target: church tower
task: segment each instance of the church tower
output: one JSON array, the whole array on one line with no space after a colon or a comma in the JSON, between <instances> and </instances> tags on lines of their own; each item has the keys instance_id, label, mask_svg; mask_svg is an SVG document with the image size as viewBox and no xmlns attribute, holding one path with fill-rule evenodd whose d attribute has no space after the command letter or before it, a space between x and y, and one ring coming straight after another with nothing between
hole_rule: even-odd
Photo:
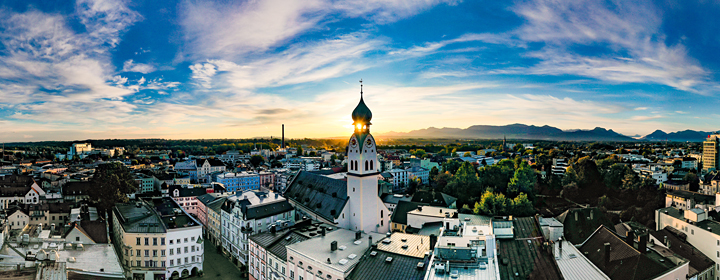
<instances>
[{"instance_id":1,"label":"church tower","mask_svg":"<svg viewBox=\"0 0 720 280\"><path fill-rule=\"evenodd\" d=\"M373 232L384 233L389 231L389 212L378 196L378 178L380 168L378 162L376 144L374 139L370 132L372 114L363 99L362 84L361 85L361 100L352 113L354 132L348 143L348 155L347 192L349 198L348 205L344 210L349 217L348 228L352 230L361 230L365 232Z\"/></svg>"}]
</instances>

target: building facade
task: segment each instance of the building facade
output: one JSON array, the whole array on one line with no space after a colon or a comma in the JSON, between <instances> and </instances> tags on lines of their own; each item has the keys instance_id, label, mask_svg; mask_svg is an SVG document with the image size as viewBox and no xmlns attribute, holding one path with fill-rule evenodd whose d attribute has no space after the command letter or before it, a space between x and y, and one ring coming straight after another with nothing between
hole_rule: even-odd
<instances>
[{"instance_id":1,"label":"building facade","mask_svg":"<svg viewBox=\"0 0 720 280\"><path fill-rule=\"evenodd\" d=\"M176 202L167 197L147 200L137 200L126 203L117 204L112 211L114 242L119 251L120 262L127 276L133 279L168 279L196 275L203 270L204 248L202 234L202 225L184 211Z\"/></svg>"},{"instance_id":2,"label":"building facade","mask_svg":"<svg viewBox=\"0 0 720 280\"><path fill-rule=\"evenodd\" d=\"M717 134L710 135L703 143L703 153L702 157L703 171L708 171L717 170L720 165L720 158L719 154L720 148L720 134L716 133Z\"/></svg>"}]
</instances>

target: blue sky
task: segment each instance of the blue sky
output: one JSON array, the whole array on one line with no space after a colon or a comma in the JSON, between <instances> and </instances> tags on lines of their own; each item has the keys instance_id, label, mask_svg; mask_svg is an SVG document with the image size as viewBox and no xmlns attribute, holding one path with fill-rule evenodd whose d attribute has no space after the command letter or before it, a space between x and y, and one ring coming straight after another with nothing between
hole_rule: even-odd
<instances>
[{"instance_id":1,"label":"blue sky","mask_svg":"<svg viewBox=\"0 0 720 280\"><path fill-rule=\"evenodd\" d=\"M0 7L0 142L101 138L240 138L260 136L279 136L281 123L285 123L287 137L323 137L348 135L352 132L350 114L359 99L359 79L363 78L366 102L373 112L374 134L432 127L466 127L477 124L500 125L518 123L555 126L564 129L591 129L599 125L629 135L644 135L656 130L719 130L720 56L716 55L720 44L720 1L583 1L579 0L497 1L388 0L226 1L152 1L80 0L73 1L2 1Z\"/></svg>"}]
</instances>

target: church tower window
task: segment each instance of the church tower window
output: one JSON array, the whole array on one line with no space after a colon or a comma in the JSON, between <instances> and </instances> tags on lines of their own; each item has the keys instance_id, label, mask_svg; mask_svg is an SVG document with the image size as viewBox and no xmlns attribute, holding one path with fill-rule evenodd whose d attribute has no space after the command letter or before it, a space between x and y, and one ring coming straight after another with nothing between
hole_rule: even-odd
<instances>
[{"instance_id":1,"label":"church tower window","mask_svg":"<svg viewBox=\"0 0 720 280\"><path fill-rule=\"evenodd\" d=\"M369 163L366 159L365 164L365 170L369 170Z\"/></svg>"}]
</instances>

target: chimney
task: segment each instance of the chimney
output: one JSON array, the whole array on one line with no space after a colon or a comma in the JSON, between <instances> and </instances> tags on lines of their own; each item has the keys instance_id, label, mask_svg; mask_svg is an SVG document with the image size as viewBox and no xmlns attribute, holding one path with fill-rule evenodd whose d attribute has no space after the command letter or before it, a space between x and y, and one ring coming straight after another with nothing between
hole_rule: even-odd
<instances>
[{"instance_id":1,"label":"chimney","mask_svg":"<svg viewBox=\"0 0 720 280\"><path fill-rule=\"evenodd\" d=\"M664 236L663 244L665 244L667 246L668 243L667 236Z\"/></svg>"},{"instance_id":2,"label":"chimney","mask_svg":"<svg viewBox=\"0 0 720 280\"><path fill-rule=\"evenodd\" d=\"M639 250L642 254L646 253L647 250L646 250L649 237L648 235L643 235L639 237L638 251Z\"/></svg>"},{"instance_id":3,"label":"chimney","mask_svg":"<svg viewBox=\"0 0 720 280\"><path fill-rule=\"evenodd\" d=\"M373 242L372 241L372 236L370 235L368 235L368 242L369 246L372 246Z\"/></svg>"},{"instance_id":4,"label":"chimney","mask_svg":"<svg viewBox=\"0 0 720 280\"><path fill-rule=\"evenodd\" d=\"M337 249L337 241L332 241L331 244L331 251L336 251Z\"/></svg>"},{"instance_id":5,"label":"chimney","mask_svg":"<svg viewBox=\"0 0 720 280\"><path fill-rule=\"evenodd\" d=\"M629 229L626 233L626 237L625 239L626 243L632 247L634 246L634 231L630 230Z\"/></svg>"},{"instance_id":6,"label":"chimney","mask_svg":"<svg viewBox=\"0 0 720 280\"><path fill-rule=\"evenodd\" d=\"M284 135L284 124L282 124L282 136L281 145L281 149L284 149L285 148Z\"/></svg>"},{"instance_id":7,"label":"chimney","mask_svg":"<svg viewBox=\"0 0 720 280\"><path fill-rule=\"evenodd\" d=\"M562 257L562 247L563 241L562 243L562 238L558 238L560 239L556 242L558 242L559 250L558 256L561 257Z\"/></svg>"},{"instance_id":8,"label":"chimney","mask_svg":"<svg viewBox=\"0 0 720 280\"><path fill-rule=\"evenodd\" d=\"M355 234L355 240L360 240L361 238L361 233L362 235L361 231L357 231Z\"/></svg>"},{"instance_id":9,"label":"chimney","mask_svg":"<svg viewBox=\"0 0 720 280\"><path fill-rule=\"evenodd\" d=\"M430 250L432 250L434 249L437 242L437 236L435 234L432 234L429 236L430 240Z\"/></svg>"},{"instance_id":10,"label":"chimney","mask_svg":"<svg viewBox=\"0 0 720 280\"><path fill-rule=\"evenodd\" d=\"M326 234L326 227L322 226L324 227L321 227L321 236L323 236L323 238Z\"/></svg>"},{"instance_id":11,"label":"chimney","mask_svg":"<svg viewBox=\"0 0 720 280\"><path fill-rule=\"evenodd\" d=\"M606 267L609 266L610 260L610 255L611 247L610 243L604 243L604 262Z\"/></svg>"},{"instance_id":12,"label":"chimney","mask_svg":"<svg viewBox=\"0 0 720 280\"><path fill-rule=\"evenodd\" d=\"M277 226L273 225L271 226L270 227L270 232L274 235L276 232L276 227Z\"/></svg>"}]
</instances>

